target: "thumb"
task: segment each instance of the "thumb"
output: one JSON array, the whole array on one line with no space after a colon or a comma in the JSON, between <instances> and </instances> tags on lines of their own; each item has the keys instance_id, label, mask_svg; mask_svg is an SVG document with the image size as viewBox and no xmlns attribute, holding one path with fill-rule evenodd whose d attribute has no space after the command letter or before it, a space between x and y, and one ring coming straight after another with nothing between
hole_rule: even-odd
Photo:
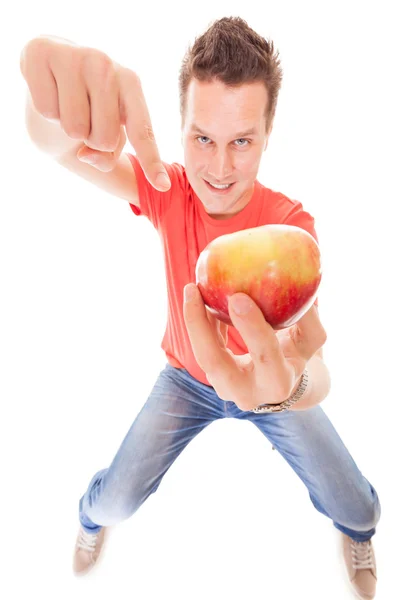
<instances>
[{"instance_id":1,"label":"thumb","mask_svg":"<svg viewBox=\"0 0 400 600\"><path fill-rule=\"evenodd\" d=\"M105 172L110 172L115 168L121 153L126 143L126 135L123 125L120 128L120 133L117 148L112 152L100 151L90 147L90 142L83 143L77 154L77 158L82 162L89 164L99 170Z\"/></svg>"}]
</instances>

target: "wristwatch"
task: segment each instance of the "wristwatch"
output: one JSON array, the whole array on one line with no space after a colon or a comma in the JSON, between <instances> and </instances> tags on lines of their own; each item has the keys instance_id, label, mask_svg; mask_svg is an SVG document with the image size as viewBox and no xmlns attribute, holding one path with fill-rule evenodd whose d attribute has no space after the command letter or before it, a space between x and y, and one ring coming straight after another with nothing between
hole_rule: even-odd
<instances>
[{"instance_id":1,"label":"wristwatch","mask_svg":"<svg viewBox=\"0 0 400 600\"><path fill-rule=\"evenodd\" d=\"M300 399L303 395L307 387L308 379L308 372L306 368L302 375L299 385L294 393L286 400L278 404L263 404L251 410L256 413L262 413L281 412L287 410Z\"/></svg>"}]
</instances>

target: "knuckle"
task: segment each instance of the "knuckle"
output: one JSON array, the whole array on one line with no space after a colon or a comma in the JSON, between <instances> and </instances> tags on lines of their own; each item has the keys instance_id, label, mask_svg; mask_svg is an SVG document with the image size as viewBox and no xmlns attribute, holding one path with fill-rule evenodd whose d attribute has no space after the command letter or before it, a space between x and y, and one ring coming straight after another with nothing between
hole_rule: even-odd
<instances>
[{"instance_id":1,"label":"knuckle","mask_svg":"<svg viewBox=\"0 0 400 600\"><path fill-rule=\"evenodd\" d=\"M262 351L258 353L257 352L256 357L257 361L262 364L266 364L270 363L271 359L271 357L267 352L263 351Z\"/></svg>"},{"instance_id":2,"label":"knuckle","mask_svg":"<svg viewBox=\"0 0 400 600\"><path fill-rule=\"evenodd\" d=\"M58 67L61 67L61 73L66 73L70 71L75 73L80 71L82 60L83 49L79 47L70 46L64 45L60 51L57 56L57 63Z\"/></svg>"},{"instance_id":3,"label":"knuckle","mask_svg":"<svg viewBox=\"0 0 400 600\"><path fill-rule=\"evenodd\" d=\"M144 123L142 127L138 130L137 136L140 141L148 141L155 142L155 138L154 131L152 125L148 123Z\"/></svg>"},{"instance_id":4,"label":"knuckle","mask_svg":"<svg viewBox=\"0 0 400 600\"><path fill-rule=\"evenodd\" d=\"M20 55L20 71L30 87L32 82L39 76L40 78L40 72L47 59L47 45L45 40L36 38L28 42L23 49Z\"/></svg>"},{"instance_id":5,"label":"knuckle","mask_svg":"<svg viewBox=\"0 0 400 600\"><path fill-rule=\"evenodd\" d=\"M23 56L31 55L36 57L40 55L44 55L47 51L48 45L48 41L43 37L39 37L31 39L24 48Z\"/></svg>"},{"instance_id":6,"label":"knuckle","mask_svg":"<svg viewBox=\"0 0 400 600\"><path fill-rule=\"evenodd\" d=\"M121 67L121 75L123 80L127 85L131 86L135 86L141 90L142 86L140 78L138 74L134 71L126 67Z\"/></svg>"},{"instance_id":7,"label":"knuckle","mask_svg":"<svg viewBox=\"0 0 400 600\"><path fill-rule=\"evenodd\" d=\"M321 347L324 345L327 339L327 332L323 327L322 324L319 328L319 331L317 332L316 339L316 343Z\"/></svg>"},{"instance_id":8,"label":"knuckle","mask_svg":"<svg viewBox=\"0 0 400 600\"><path fill-rule=\"evenodd\" d=\"M112 60L104 53L96 49L88 48L79 49L78 54L78 59L83 70L91 76L95 76L97 78L108 79L114 71L114 65Z\"/></svg>"}]
</instances>

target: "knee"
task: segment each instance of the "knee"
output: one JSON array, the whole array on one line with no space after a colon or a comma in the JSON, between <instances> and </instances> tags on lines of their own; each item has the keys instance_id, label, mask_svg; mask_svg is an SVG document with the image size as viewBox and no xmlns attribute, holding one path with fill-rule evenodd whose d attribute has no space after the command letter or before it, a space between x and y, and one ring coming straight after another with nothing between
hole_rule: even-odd
<instances>
[{"instance_id":1,"label":"knee","mask_svg":"<svg viewBox=\"0 0 400 600\"><path fill-rule=\"evenodd\" d=\"M373 505L368 508L365 513L363 526L365 529L365 531L368 531L375 528L380 518L381 510L380 505L378 500ZM364 529L361 529L362 532Z\"/></svg>"},{"instance_id":2,"label":"knee","mask_svg":"<svg viewBox=\"0 0 400 600\"><path fill-rule=\"evenodd\" d=\"M353 527L356 531L365 532L369 531L375 528L380 518L381 512L381 505L375 489L368 483L368 490L370 492L363 502L358 503L355 505L354 518L353 517L355 527Z\"/></svg>"}]
</instances>

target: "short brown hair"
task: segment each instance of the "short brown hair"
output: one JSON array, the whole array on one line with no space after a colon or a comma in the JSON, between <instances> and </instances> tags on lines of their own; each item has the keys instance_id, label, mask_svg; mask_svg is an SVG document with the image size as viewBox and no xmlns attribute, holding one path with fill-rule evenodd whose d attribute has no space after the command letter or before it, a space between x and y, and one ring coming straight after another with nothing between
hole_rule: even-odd
<instances>
[{"instance_id":1,"label":"short brown hair","mask_svg":"<svg viewBox=\"0 0 400 600\"><path fill-rule=\"evenodd\" d=\"M282 80L282 70L280 66L279 53L274 51L274 45L272 41L268 41L258 34L240 17L225 17L214 22L205 33L195 39L194 43L187 51L182 62L179 75L179 86L181 121L183 125L186 108L186 99L188 86L193 78L203 82L221 81L226 85L233 88L245 83L258 82L264 82L268 95L268 100L266 108L266 131L272 124L275 114L278 96Z\"/></svg>"}]
</instances>

